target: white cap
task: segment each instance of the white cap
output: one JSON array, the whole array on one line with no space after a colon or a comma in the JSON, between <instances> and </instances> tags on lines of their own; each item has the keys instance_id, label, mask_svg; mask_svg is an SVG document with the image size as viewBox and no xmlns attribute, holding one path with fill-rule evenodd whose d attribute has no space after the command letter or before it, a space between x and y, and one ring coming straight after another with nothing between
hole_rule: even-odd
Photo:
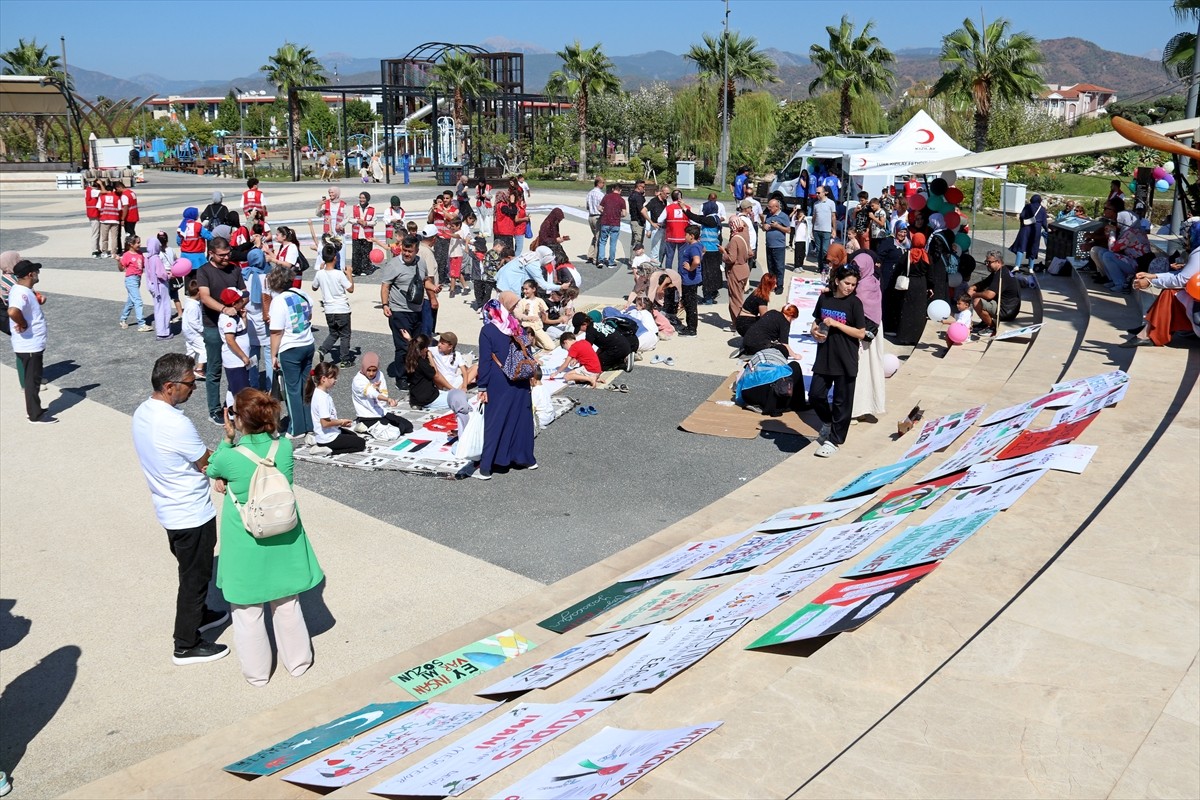
<instances>
[{"instance_id":1,"label":"white cap","mask_svg":"<svg viewBox=\"0 0 1200 800\"><path fill-rule=\"evenodd\" d=\"M555 255L551 248L544 246L539 246L535 251L542 265L553 263L555 259Z\"/></svg>"},{"instance_id":2,"label":"white cap","mask_svg":"<svg viewBox=\"0 0 1200 800\"><path fill-rule=\"evenodd\" d=\"M419 234L422 238L433 238L437 236L439 232L437 226L433 224L428 224L422 228Z\"/></svg>"}]
</instances>

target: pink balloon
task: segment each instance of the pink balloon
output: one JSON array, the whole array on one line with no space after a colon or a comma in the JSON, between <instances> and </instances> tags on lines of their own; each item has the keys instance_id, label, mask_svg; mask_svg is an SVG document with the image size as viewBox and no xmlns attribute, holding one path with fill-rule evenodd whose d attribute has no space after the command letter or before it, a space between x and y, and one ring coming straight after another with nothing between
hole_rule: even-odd
<instances>
[{"instance_id":1,"label":"pink balloon","mask_svg":"<svg viewBox=\"0 0 1200 800\"><path fill-rule=\"evenodd\" d=\"M375 248L371 250L369 257L370 261L374 264L380 264L384 261L385 257L384 251L381 249Z\"/></svg>"},{"instance_id":2,"label":"pink balloon","mask_svg":"<svg viewBox=\"0 0 1200 800\"><path fill-rule=\"evenodd\" d=\"M185 258L179 258L171 267L171 276L175 278L181 278L185 277L191 273L193 269L193 263Z\"/></svg>"},{"instance_id":3,"label":"pink balloon","mask_svg":"<svg viewBox=\"0 0 1200 800\"><path fill-rule=\"evenodd\" d=\"M891 353L887 353L882 356L882 363L884 370L885 378L890 378L900 369L900 361L898 357Z\"/></svg>"},{"instance_id":4,"label":"pink balloon","mask_svg":"<svg viewBox=\"0 0 1200 800\"><path fill-rule=\"evenodd\" d=\"M961 344L969 338L969 328L963 323L959 322L955 322L948 327L946 335L948 340L954 344Z\"/></svg>"},{"instance_id":5,"label":"pink balloon","mask_svg":"<svg viewBox=\"0 0 1200 800\"><path fill-rule=\"evenodd\" d=\"M925 196L921 194L915 194L907 199L907 205L910 210L921 210L925 208L927 204L927 200Z\"/></svg>"},{"instance_id":6,"label":"pink balloon","mask_svg":"<svg viewBox=\"0 0 1200 800\"><path fill-rule=\"evenodd\" d=\"M1153 167L1152 174L1155 180L1160 180L1164 178L1168 174L1165 169L1164 170L1161 166L1157 167Z\"/></svg>"},{"instance_id":7,"label":"pink balloon","mask_svg":"<svg viewBox=\"0 0 1200 800\"><path fill-rule=\"evenodd\" d=\"M961 217L957 212L951 211L944 214L944 220L947 228L953 231L961 224Z\"/></svg>"}]
</instances>

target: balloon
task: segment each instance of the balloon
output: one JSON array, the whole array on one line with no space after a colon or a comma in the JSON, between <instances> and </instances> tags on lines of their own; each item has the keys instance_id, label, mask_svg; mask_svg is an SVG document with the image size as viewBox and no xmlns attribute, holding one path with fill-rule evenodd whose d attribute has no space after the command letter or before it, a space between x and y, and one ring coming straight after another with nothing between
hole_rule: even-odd
<instances>
[{"instance_id":1,"label":"balloon","mask_svg":"<svg viewBox=\"0 0 1200 800\"><path fill-rule=\"evenodd\" d=\"M963 281L962 275L958 272L950 272L947 276L947 280L949 288L956 288L960 286Z\"/></svg>"},{"instance_id":2,"label":"balloon","mask_svg":"<svg viewBox=\"0 0 1200 800\"><path fill-rule=\"evenodd\" d=\"M958 176L954 170L946 170L941 175L941 179L945 181L947 185L953 187Z\"/></svg>"},{"instance_id":3,"label":"balloon","mask_svg":"<svg viewBox=\"0 0 1200 800\"><path fill-rule=\"evenodd\" d=\"M1162 168L1168 173L1173 173L1175 169L1175 165L1173 161L1169 161L1164 164Z\"/></svg>"},{"instance_id":4,"label":"balloon","mask_svg":"<svg viewBox=\"0 0 1200 800\"><path fill-rule=\"evenodd\" d=\"M952 204L956 205L962 202L964 198L964 195L961 189L951 186L944 194L945 199Z\"/></svg>"},{"instance_id":5,"label":"balloon","mask_svg":"<svg viewBox=\"0 0 1200 800\"><path fill-rule=\"evenodd\" d=\"M1167 174L1166 170L1161 167L1154 167L1152 171L1153 178L1157 181L1163 179Z\"/></svg>"},{"instance_id":6,"label":"balloon","mask_svg":"<svg viewBox=\"0 0 1200 800\"><path fill-rule=\"evenodd\" d=\"M944 300L937 299L931 302L927 308L927 315L930 321L937 323L942 321L951 315L951 310L949 304Z\"/></svg>"},{"instance_id":7,"label":"balloon","mask_svg":"<svg viewBox=\"0 0 1200 800\"><path fill-rule=\"evenodd\" d=\"M181 278L185 277L191 273L193 269L193 263L185 258L180 258L171 266L170 271L171 276L175 278Z\"/></svg>"},{"instance_id":8,"label":"balloon","mask_svg":"<svg viewBox=\"0 0 1200 800\"><path fill-rule=\"evenodd\" d=\"M947 180L940 177L935 179L930 183L930 188L933 194L938 195L943 195L947 190L949 185Z\"/></svg>"},{"instance_id":9,"label":"balloon","mask_svg":"<svg viewBox=\"0 0 1200 800\"><path fill-rule=\"evenodd\" d=\"M1138 185L1136 181L1131 181L1128 185L1130 192L1136 193Z\"/></svg>"},{"instance_id":10,"label":"balloon","mask_svg":"<svg viewBox=\"0 0 1200 800\"><path fill-rule=\"evenodd\" d=\"M897 372L900 366L900 360L895 354L887 353L882 356L882 365L884 370L885 378L890 378Z\"/></svg>"},{"instance_id":11,"label":"balloon","mask_svg":"<svg viewBox=\"0 0 1200 800\"><path fill-rule=\"evenodd\" d=\"M1169 186L1174 186L1175 182L1175 177L1171 174L1167 174L1164 179Z\"/></svg>"},{"instance_id":12,"label":"balloon","mask_svg":"<svg viewBox=\"0 0 1200 800\"><path fill-rule=\"evenodd\" d=\"M1185 290L1189 296L1196 300L1200 300L1200 273L1197 273L1190 278L1185 286Z\"/></svg>"},{"instance_id":13,"label":"balloon","mask_svg":"<svg viewBox=\"0 0 1200 800\"><path fill-rule=\"evenodd\" d=\"M962 251L966 251L970 248L972 241L971 237L968 234L960 232L955 237L955 242Z\"/></svg>"},{"instance_id":14,"label":"balloon","mask_svg":"<svg viewBox=\"0 0 1200 800\"><path fill-rule=\"evenodd\" d=\"M947 211L944 216L944 220L947 228L951 230L957 229L961 223L961 217L956 211Z\"/></svg>"},{"instance_id":15,"label":"balloon","mask_svg":"<svg viewBox=\"0 0 1200 800\"><path fill-rule=\"evenodd\" d=\"M961 344L969 338L969 328L963 322L955 322L948 327L946 334L946 338L954 344Z\"/></svg>"},{"instance_id":16,"label":"balloon","mask_svg":"<svg viewBox=\"0 0 1200 800\"><path fill-rule=\"evenodd\" d=\"M910 210L919 211L927 207L927 200L925 196L921 194L915 194L908 198L907 205Z\"/></svg>"},{"instance_id":17,"label":"balloon","mask_svg":"<svg viewBox=\"0 0 1200 800\"><path fill-rule=\"evenodd\" d=\"M385 257L384 251L374 247L371 251L369 256L370 260L373 264L380 264L384 261Z\"/></svg>"},{"instance_id":18,"label":"balloon","mask_svg":"<svg viewBox=\"0 0 1200 800\"><path fill-rule=\"evenodd\" d=\"M1155 184L1156 191L1163 192L1170 190L1170 184L1164 179L1158 179Z\"/></svg>"},{"instance_id":19,"label":"balloon","mask_svg":"<svg viewBox=\"0 0 1200 800\"><path fill-rule=\"evenodd\" d=\"M941 213L943 210L943 199L941 195L934 194L926 199L926 209L931 213Z\"/></svg>"}]
</instances>

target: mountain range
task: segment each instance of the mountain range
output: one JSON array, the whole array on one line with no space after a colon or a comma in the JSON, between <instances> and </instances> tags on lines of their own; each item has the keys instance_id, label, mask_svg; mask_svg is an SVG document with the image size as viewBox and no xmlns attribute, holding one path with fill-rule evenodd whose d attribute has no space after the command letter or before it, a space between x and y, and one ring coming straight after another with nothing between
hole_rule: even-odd
<instances>
[{"instance_id":1,"label":"mountain range","mask_svg":"<svg viewBox=\"0 0 1200 800\"><path fill-rule=\"evenodd\" d=\"M1121 99L1137 96L1147 99L1181 89L1167 86L1169 80L1157 60L1105 50L1091 42L1076 38L1042 40L1039 47L1045 59L1041 69L1046 81L1055 84L1091 83L1115 90ZM235 86L245 91L274 91L259 73L223 80L174 80L150 73L121 78L75 66L70 67L79 94L91 99L102 95L110 98L147 97L151 95L222 96ZM678 86L695 80L695 68L678 54L657 50L634 55L610 57L627 89L659 80ZM805 55L768 48L765 52L776 62L780 82L767 87L776 97L802 100L818 71ZM540 92L551 72L559 66L558 56L539 47L496 36L480 44L491 51L513 51L525 53L525 91ZM932 84L942 73L936 47L896 51L896 96L917 83ZM330 83L348 86L377 84L379 80L379 59L355 57L342 53L329 53L320 57Z\"/></svg>"}]
</instances>

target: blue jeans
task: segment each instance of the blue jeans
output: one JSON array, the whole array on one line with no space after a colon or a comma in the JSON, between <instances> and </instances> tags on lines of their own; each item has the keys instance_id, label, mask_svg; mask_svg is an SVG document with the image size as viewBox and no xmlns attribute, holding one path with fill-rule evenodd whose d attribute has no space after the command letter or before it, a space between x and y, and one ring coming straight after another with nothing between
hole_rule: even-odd
<instances>
[{"instance_id":1,"label":"blue jeans","mask_svg":"<svg viewBox=\"0 0 1200 800\"><path fill-rule=\"evenodd\" d=\"M831 240L831 232L827 231L812 231L812 249L814 259L819 269L824 269L825 263L825 259Z\"/></svg>"},{"instance_id":2,"label":"blue jeans","mask_svg":"<svg viewBox=\"0 0 1200 800\"><path fill-rule=\"evenodd\" d=\"M776 291L782 293L784 288L786 261L786 247L767 247L767 263L770 274L774 275L777 281L777 286Z\"/></svg>"},{"instance_id":3,"label":"blue jeans","mask_svg":"<svg viewBox=\"0 0 1200 800\"><path fill-rule=\"evenodd\" d=\"M221 390L221 375L222 371L221 348L221 336L217 328L205 326L202 330L206 356L205 365L205 382L206 398L209 415L215 417L222 414L224 396Z\"/></svg>"},{"instance_id":4,"label":"blue jeans","mask_svg":"<svg viewBox=\"0 0 1200 800\"><path fill-rule=\"evenodd\" d=\"M288 433L293 436L309 433L313 431L309 404L304 401L304 389L311 371L315 348L313 343L305 346L292 348L281 352L278 356L282 377L286 409L289 418Z\"/></svg>"},{"instance_id":5,"label":"blue jeans","mask_svg":"<svg viewBox=\"0 0 1200 800\"><path fill-rule=\"evenodd\" d=\"M514 254L519 257L523 253L525 242L524 231L520 231L513 237L514 243Z\"/></svg>"},{"instance_id":6,"label":"blue jeans","mask_svg":"<svg viewBox=\"0 0 1200 800\"><path fill-rule=\"evenodd\" d=\"M142 299L140 294L141 276L129 276L124 278L124 283L127 293L127 298L122 310L120 321L124 322L132 309L135 313L139 326L145 324Z\"/></svg>"},{"instance_id":7,"label":"blue jeans","mask_svg":"<svg viewBox=\"0 0 1200 800\"><path fill-rule=\"evenodd\" d=\"M663 244L661 265L663 269L669 269L673 268L678 269L678 265L673 265L673 262L677 261L677 255L679 251L683 246L683 243L675 243L664 240Z\"/></svg>"},{"instance_id":8,"label":"blue jeans","mask_svg":"<svg viewBox=\"0 0 1200 800\"><path fill-rule=\"evenodd\" d=\"M597 250L597 261L607 261L608 265L613 265L617 263L616 259L617 247L620 230L620 226L602 225L599 232L599 240ZM607 259L604 258L604 252L607 244L608 254Z\"/></svg>"},{"instance_id":9,"label":"blue jeans","mask_svg":"<svg viewBox=\"0 0 1200 800\"><path fill-rule=\"evenodd\" d=\"M1131 280L1138 270L1138 265L1136 260L1127 257L1107 250L1100 250L1100 258L1104 271L1111 284L1120 287L1128 287Z\"/></svg>"}]
</instances>

